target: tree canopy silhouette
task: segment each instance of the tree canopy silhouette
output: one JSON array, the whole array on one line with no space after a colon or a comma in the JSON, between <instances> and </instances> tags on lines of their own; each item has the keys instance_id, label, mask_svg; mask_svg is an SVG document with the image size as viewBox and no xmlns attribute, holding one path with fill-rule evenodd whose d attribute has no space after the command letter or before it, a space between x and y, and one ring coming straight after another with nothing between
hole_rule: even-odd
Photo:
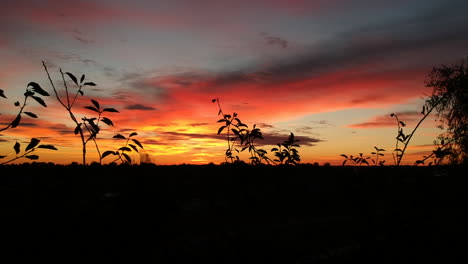
<instances>
[{"instance_id":1,"label":"tree canopy silhouette","mask_svg":"<svg viewBox=\"0 0 468 264\"><path fill-rule=\"evenodd\" d=\"M442 65L438 67L433 67L426 81L426 86L434 88L432 94L425 103L429 105L434 102L438 102L435 108L436 112L436 117L440 122L439 127L445 131L439 137L441 144L450 149L450 158L453 163L464 163L468 162L468 124L467 126L468 115L468 56L457 64L449 65Z\"/></svg>"}]
</instances>

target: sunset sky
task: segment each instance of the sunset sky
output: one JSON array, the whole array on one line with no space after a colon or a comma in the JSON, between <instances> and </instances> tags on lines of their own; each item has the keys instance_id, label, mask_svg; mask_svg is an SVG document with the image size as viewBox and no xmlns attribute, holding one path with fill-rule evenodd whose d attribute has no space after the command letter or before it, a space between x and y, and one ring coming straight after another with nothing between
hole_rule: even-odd
<instances>
[{"instance_id":1,"label":"sunset sky","mask_svg":"<svg viewBox=\"0 0 468 264\"><path fill-rule=\"evenodd\" d=\"M251 128L255 123L265 136L256 143L267 151L270 158L275 158L270 148L286 139L292 131L299 140L302 163L317 162L338 165L344 160L339 154L356 155L361 152L368 156L377 147L384 148L386 164L393 164L391 152L395 148L396 122L389 115L396 112L407 125L404 132L410 132L421 117L420 113L424 98L433 91L423 84L433 66L455 64L468 55L468 1L460 0L358 0L323 0L317 1L255 0L129 1L117 0L79 1L37 0L2 1L0 9L0 87L7 98L0 98L0 128L6 127L15 117L19 110L13 103L22 100L28 82L36 82L51 95L45 98L46 109L32 99L24 110L37 114L38 119L24 115L18 127L5 130L0 135L0 155L15 156L13 145L18 141L24 148L32 137L40 139L41 143L54 145L58 151L40 149L34 152L41 157L38 161L65 164L75 161L81 163L81 140L73 132L75 127L66 110L58 103L41 61L45 62L61 96L65 92L59 69L98 84L85 89L72 110L77 117L95 117L94 113L83 107L92 105L90 99L98 101L102 107L116 108L120 113L107 113L103 115L113 121L114 126L103 125L97 141L101 151L118 149L125 142L111 137L117 133L127 136L134 131L152 162L159 164L202 164L223 162L227 143L224 136L218 136L218 106L210 100L218 97L225 113L237 112L241 120ZM415 134L403 163L411 164L433 149L433 141L440 132L431 116ZM98 161L94 143L87 144L87 162ZM73 82L67 78L70 92L77 92ZM29 161L21 158L17 163Z\"/></svg>"}]
</instances>

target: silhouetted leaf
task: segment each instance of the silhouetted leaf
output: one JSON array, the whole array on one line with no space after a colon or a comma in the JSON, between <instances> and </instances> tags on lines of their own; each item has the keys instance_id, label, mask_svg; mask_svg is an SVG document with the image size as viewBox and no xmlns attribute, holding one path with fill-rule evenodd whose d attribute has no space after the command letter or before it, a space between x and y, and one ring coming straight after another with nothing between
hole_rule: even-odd
<instances>
[{"instance_id":1,"label":"silhouetted leaf","mask_svg":"<svg viewBox=\"0 0 468 264\"><path fill-rule=\"evenodd\" d=\"M131 163L131 160L130 156L125 153L121 154L124 156L128 163Z\"/></svg>"},{"instance_id":2,"label":"silhouetted leaf","mask_svg":"<svg viewBox=\"0 0 468 264\"><path fill-rule=\"evenodd\" d=\"M132 144L129 144L130 147L137 152L138 152L138 150L136 146Z\"/></svg>"},{"instance_id":3,"label":"silhouetted leaf","mask_svg":"<svg viewBox=\"0 0 468 264\"><path fill-rule=\"evenodd\" d=\"M378 149L378 151L383 152L381 151L385 151L385 149Z\"/></svg>"},{"instance_id":4,"label":"silhouetted leaf","mask_svg":"<svg viewBox=\"0 0 468 264\"><path fill-rule=\"evenodd\" d=\"M223 126L219 128L217 134L220 134L226 127L227 126Z\"/></svg>"},{"instance_id":5,"label":"silhouetted leaf","mask_svg":"<svg viewBox=\"0 0 468 264\"><path fill-rule=\"evenodd\" d=\"M91 140L96 137L97 133L96 132L92 132L91 134L86 141L86 142L90 140Z\"/></svg>"},{"instance_id":6,"label":"silhouetted leaf","mask_svg":"<svg viewBox=\"0 0 468 264\"><path fill-rule=\"evenodd\" d=\"M98 109L100 109L100 105L99 104L96 100L90 99L94 106Z\"/></svg>"},{"instance_id":7,"label":"silhouetted leaf","mask_svg":"<svg viewBox=\"0 0 468 264\"><path fill-rule=\"evenodd\" d=\"M87 82L82 85L84 86L95 86L97 85L93 82Z\"/></svg>"},{"instance_id":8,"label":"silhouetted leaf","mask_svg":"<svg viewBox=\"0 0 468 264\"><path fill-rule=\"evenodd\" d=\"M68 72L66 72L66 73L75 84L78 85L77 79L72 73Z\"/></svg>"},{"instance_id":9,"label":"silhouetted leaf","mask_svg":"<svg viewBox=\"0 0 468 264\"><path fill-rule=\"evenodd\" d=\"M75 135L79 133L81 130L81 124L83 123L80 123L75 127L74 132Z\"/></svg>"},{"instance_id":10,"label":"silhouetted leaf","mask_svg":"<svg viewBox=\"0 0 468 264\"><path fill-rule=\"evenodd\" d=\"M124 151L133 151L128 147L120 147L119 150Z\"/></svg>"},{"instance_id":11,"label":"silhouetted leaf","mask_svg":"<svg viewBox=\"0 0 468 264\"><path fill-rule=\"evenodd\" d=\"M101 159L104 159L106 156L111 155L118 155L113 151L106 151L101 155Z\"/></svg>"},{"instance_id":12,"label":"silhouetted leaf","mask_svg":"<svg viewBox=\"0 0 468 264\"><path fill-rule=\"evenodd\" d=\"M212 99L212 103L215 103L217 100L218 99Z\"/></svg>"},{"instance_id":13,"label":"silhouetted leaf","mask_svg":"<svg viewBox=\"0 0 468 264\"><path fill-rule=\"evenodd\" d=\"M399 122L403 128L404 127L407 125L403 122L403 121L399 121Z\"/></svg>"},{"instance_id":14,"label":"silhouetted leaf","mask_svg":"<svg viewBox=\"0 0 468 264\"><path fill-rule=\"evenodd\" d=\"M31 160L35 160L39 159L39 156L37 155L29 155L25 156L25 157Z\"/></svg>"},{"instance_id":15,"label":"silhouetted leaf","mask_svg":"<svg viewBox=\"0 0 468 264\"><path fill-rule=\"evenodd\" d=\"M98 113L99 113L99 110L96 108L92 106L85 106L84 108L94 111Z\"/></svg>"},{"instance_id":16,"label":"silhouetted leaf","mask_svg":"<svg viewBox=\"0 0 468 264\"><path fill-rule=\"evenodd\" d=\"M83 97L84 94L82 90L77 91L81 94L79 95L82 95Z\"/></svg>"},{"instance_id":17,"label":"silhouetted leaf","mask_svg":"<svg viewBox=\"0 0 468 264\"><path fill-rule=\"evenodd\" d=\"M375 155L377 153L375 152L371 152L372 155Z\"/></svg>"},{"instance_id":18,"label":"silhouetted leaf","mask_svg":"<svg viewBox=\"0 0 468 264\"><path fill-rule=\"evenodd\" d=\"M3 90L1 88L0 90L0 97L2 97L7 99L7 97L5 95Z\"/></svg>"},{"instance_id":19,"label":"silhouetted leaf","mask_svg":"<svg viewBox=\"0 0 468 264\"><path fill-rule=\"evenodd\" d=\"M348 160L346 159L345 159L342 164L342 166L344 166Z\"/></svg>"},{"instance_id":20,"label":"silhouetted leaf","mask_svg":"<svg viewBox=\"0 0 468 264\"><path fill-rule=\"evenodd\" d=\"M128 136L131 137L139 134L136 133L138 132L133 132Z\"/></svg>"},{"instance_id":21,"label":"silhouetted leaf","mask_svg":"<svg viewBox=\"0 0 468 264\"><path fill-rule=\"evenodd\" d=\"M348 156L344 154L339 155L343 157L347 159L348 159Z\"/></svg>"},{"instance_id":22,"label":"silhouetted leaf","mask_svg":"<svg viewBox=\"0 0 468 264\"><path fill-rule=\"evenodd\" d=\"M25 97L28 97L34 95L34 92L29 90L27 90L24 94Z\"/></svg>"},{"instance_id":23,"label":"silhouetted leaf","mask_svg":"<svg viewBox=\"0 0 468 264\"><path fill-rule=\"evenodd\" d=\"M83 82L85 78L85 75L83 73L80 79L80 83L84 83Z\"/></svg>"},{"instance_id":24,"label":"silhouetted leaf","mask_svg":"<svg viewBox=\"0 0 468 264\"><path fill-rule=\"evenodd\" d=\"M20 143L16 142L13 148L14 148L16 154L17 156L20 151Z\"/></svg>"},{"instance_id":25,"label":"silhouetted leaf","mask_svg":"<svg viewBox=\"0 0 468 264\"><path fill-rule=\"evenodd\" d=\"M38 116L31 112L25 112L23 113L33 118L38 118Z\"/></svg>"},{"instance_id":26,"label":"silhouetted leaf","mask_svg":"<svg viewBox=\"0 0 468 264\"><path fill-rule=\"evenodd\" d=\"M216 122L225 122L227 120L225 119L220 119Z\"/></svg>"},{"instance_id":27,"label":"silhouetted leaf","mask_svg":"<svg viewBox=\"0 0 468 264\"><path fill-rule=\"evenodd\" d=\"M43 144L41 145L39 145L38 148L41 148L53 150L58 150L55 146L51 145L47 145Z\"/></svg>"},{"instance_id":28,"label":"silhouetted leaf","mask_svg":"<svg viewBox=\"0 0 468 264\"><path fill-rule=\"evenodd\" d=\"M47 107L47 106L43 99L39 97L35 96L30 96L34 99L40 104L45 107Z\"/></svg>"},{"instance_id":29,"label":"silhouetted leaf","mask_svg":"<svg viewBox=\"0 0 468 264\"><path fill-rule=\"evenodd\" d=\"M137 140L135 139L133 139L131 140L141 148L143 149L143 147L141 143Z\"/></svg>"},{"instance_id":30,"label":"silhouetted leaf","mask_svg":"<svg viewBox=\"0 0 468 264\"><path fill-rule=\"evenodd\" d=\"M32 149L38 145L40 141L40 140L35 138L31 138L31 140L29 144L28 145L25 150L26 152L31 149Z\"/></svg>"},{"instance_id":31,"label":"silhouetted leaf","mask_svg":"<svg viewBox=\"0 0 468 264\"><path fill-rule=\"evenodd\" d=\"M27 86L27 87L31 86L32 88L31 90L43 96L49 96L49 93L48 93L40 87L40 85L35 82L30 82Z\"/></svg>"},{"instance_id":32,"label":"silhouetted leaf","mask_svg":"<svg viewBox=\"0 0 468 264\"><path fill-rule=\"evenodd\" d=\"M21 120L21 116L19 113L16 118L15 118L11 124L11 128L14 128L18 126Z\"/></svg>"},{"instance_id":33,"label":"silhouetted leaf","mask_svg":"<svg viewBox=\"0 0 468 264\"><path fill-rule=\"evenodd\" d=\"M117 134L113 136L113 138L122 139L126 139L123 135L119 134Z\"/></svg>"},{"instance_id":34,"label":"silhouetted leaf","mask_svg":"<svg viewBox=\"0 0 468 264\"><path fill-rule=\"evenodd\" d=\"M2 155L0 155L0 159L7 157L8 156Z\"/></svg>"},{"instance_id":35,"label":"silhouetted leaf","mask_svg":"<svg viewBox=\"0 0 468 264\"><path fill-rule=\"evenodd\" d=\"M20 105L19 101L16 101L14 104L14 106L19 106Z\"/></svg>"},{"instance_id":36,"label":"silhouetted leaf","mask_svg":"<svg viewBox=\"0 0 468 264\"><path fill-rule=\"evenodd\" d=\"M115 112L119 113L119 111L113 108L106 108L102 111L105 112Z\"/></svg>"},{"instance_id":37,"label":"silhouetted leaf","mask_svg":"<svg viewBox=\"0 0 468 264\"><path fill-rule=\"evenodd\" d=\"M109 126L113 126L113 122L108 118L107 117L103 117L102 116L101 121Z\"/></svg>"},{"instance_id":38,"label":"silhouetted leaf","mask_svg":"<svg viewBox=\"0 0 468 264\"><path fill-rule=\"evenodd\" d=\"M393 117L396 115L393 113L391 113L390 116Z\"/></svg>"}]
</instances>

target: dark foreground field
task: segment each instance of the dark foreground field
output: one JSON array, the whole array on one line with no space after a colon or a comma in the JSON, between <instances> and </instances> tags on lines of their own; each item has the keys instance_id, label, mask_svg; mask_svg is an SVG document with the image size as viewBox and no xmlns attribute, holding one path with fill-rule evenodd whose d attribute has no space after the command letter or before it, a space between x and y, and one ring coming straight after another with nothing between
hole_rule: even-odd
<instances>
[{"instance_id":1,"label":"dark foreground field","mask_svg":"<svg viewBox=\"0 0 468 264\"><path fill-rule=\"evenodd\" d=\"M438 263L467 263L468 242L468 181L461 168L436 167L379 168L325 167L303 166L298 167L202 166L75 166L56 166L45 164L0 167L1 239L3 243L0 260L13 257L19 262L33 262L128 263L419 263L430 261Z\"/></svg>"}]
</instances>

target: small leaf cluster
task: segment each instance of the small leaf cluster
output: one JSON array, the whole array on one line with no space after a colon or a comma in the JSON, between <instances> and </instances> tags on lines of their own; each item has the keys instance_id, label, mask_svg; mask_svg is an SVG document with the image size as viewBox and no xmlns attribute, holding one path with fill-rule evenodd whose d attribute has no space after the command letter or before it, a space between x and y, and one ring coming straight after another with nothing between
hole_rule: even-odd
<instances>
[{"instance_id":1,"label":"small leaf cluster","mask_svg":"<svg viewBox=\"0 0 468 264\"><path fill-rule=\"evenodd\" d=\"M119 113L119 111L113 108L105 108L101 109L101 107L98 101L90 99L93 105L91 106L85 106L86 109L96 112L98 115L98 117L89 118L83 117L82 119L83 123L78 123L74 131L75 135L82 132L82 125L84 125L89 133L89 137L87 140L95 139L100 130L99 125L98 127L99 122L102 122L109 126L113 126L114 125L111 119L101 116L105 112L112 112Z\"/></svg>"},{"instance_id":2,"label":"small leaf cluster","mask_svg":"<svg viewBox=\"0 0 468 264\"><path fill-rule=\"evenodd\" d=\"M297 149L295 149L301 146L295 143L299 142L299 140L295 139L294 135L291 131L289 138L288 136L288 139L281 143L276 144L279 147L275 147L270 150L275 153L276 158L277 157L278 158L273 161L280 163L281 164L293 165L297 165L300 161L300 156Z\"/></svg>"},{"instance_id":3,"label":"small leaf cluster","mask_svg":"<svg viewBox=\"0 0 468 264\"><path fill-rule=\"evenodd\" d=\"M339 155L345 158L342 164L343 167L348 161L352 163L356 166L358 165L360 166L363 164L370 166L368 160L372 158L368 157L364 157L363 154L363 153L359 153L359 155L355 157L356 156L350 155L350 156L343 154Z\"/></svg>"},{"instance_id":4,"label":"small leaf cluster","mask_svg":"<svg viewBox=\"0 0 468 264\"><path fill-rule=\"evenodd\" d=\"M96 140L97 136L100 131L99 123L102 122L109 126L113 126L113 122L108 118L101 115L105 112L119 112L113 108L101 108L101 107L98 101L91 99L92 106L85 106L84 108L97 113L97 117L88 118L83 116L80 123L75 116L73 109L78 95L84 96L83 88L87 86L96 86L95 82L85 81L86 77L83 73L79 80L75 75L69 72L64 72L60 68L60 73L62 78L65 91L65 98L60 97L54 83L51 78L46 64L43 61L43 65L55 94L58 101L67 111L71 119L75 124L74 134L80 136L82 147L82 156L83 164L86 164L86 153L87 149L86 146L88 142L92 140L99 155L101 161L101 156L99 147ZM75 85L78 89L73 93L70 92L65 76L67 76ZM87 133L87 137L85 139L85 133Z\"/></svg>"},{"instance_id":5,"label":"small leaf cluster","mask_svg":"<svg viewBox=\"0 0 468 264\"><path fill-rule=\"evenodd\" d=\"M218 128L217 134L219 135L225 130L228 147L225 152L225 157L226 161L230 161L231 163L240 162L239 156L237 154L246 150L248 150L250 154L249 160L252 165L258 165L264 162L270 165L270 162L275 163L275 161L271 160L267 155L267 151L256 146L254 141L258 139L264 139L263 134L260 128L259 129L255 123L251 129L244 123L240 120L237 113L229 114L224 114L220 104L219 98L212 99L212 103L217 103L219 108L218 115L223 117L216 122L224 124ZM300 146L294 143L299 141L294 139L294 135L291 133L289 139L282 143L277 144L279 147L284 146L285 149L277 150L278 154L278 162L287 162L287 164L296 164L301 161L297 149L294 148ZM239 150L236 146L236 143L240 148Z\"/></svg>"},{"instance_id":6,"label":"small leaf cluster","mask_svg":"<svg viewBox=\"0 0 468 264\"><path fill-rule=\"evenodd\" d=\"M440 165L446 157L448 157L454 154L452 147L452 143L453 139L441 139L440 142L436 140L433 142L436 148L434 149L430 155L424 155L423 158L424 159L416 160L414 165L425 165L425 161L430 158L434 159L426 165L429 165L427 166L434 165Z\"/></svg>"},{"instance_id":7,"label":"small leaf cluster","mask_svg":"<svg viewBox=\"0 0 468 264\"><path fill-rule=\"evenodd\" d=\"M21 115L24 114L30 117L35 118L39 117L35 114L28 111L24 111L27 104L29 98L31 98L44 107L47 107L47 105L43 99L39 96L49 96L49 93L42 89L38 83L34 82L29 82L26 88L24 95L24 99L23 103L16 101L13 106L20 108L17 115L13 121L9 123L6 127L0 128L0 132L10 128L15 128L20 124L21 120ZM7 98L3 90L0 89L0 97Z\"/></svg>"},{"instance_id":8,"label":"small leaf cluster","mask_svg":"<svg viewBox=\"0 0 468 264\"><path fill-rule=\"evenodd\" d=\"M386 149L379 148L375 146L374 147L375 151L370 153L373 155L375 155L375 159L373 159L371 158L372 163L373 161L374 166L377 166L377 164L381 166L384 166L385 160L380 160L379 162L379 157L384 156L384 154L380 152L386 151L384 150Z\"/></svg>"},{"instance_id":9,"label":"small leaf cluster","mask_svg":"<svg viewBox=\"0 0 468 264\"><path fill-rule=\"evenodd\" d=\"M121 147L114 151L109 150L104 152L101 156L101 160L110 155L118 156L117 157L113 162L120 160L122 162L120 163L132 164L132 160L129 154L126 154L132 152L132 150L138 153L139 153L139 149L137 148L143 149L143 148L142 144L136 139L131 137L138 135L136 132L132 132L128 137L122 136L124 135L118 134L114 135L113 138L117 139L121 139L125 140L125 144ZM128 142L130 142L130 139L133 143L133 144Z\"/></svg>"}]
</instances>

